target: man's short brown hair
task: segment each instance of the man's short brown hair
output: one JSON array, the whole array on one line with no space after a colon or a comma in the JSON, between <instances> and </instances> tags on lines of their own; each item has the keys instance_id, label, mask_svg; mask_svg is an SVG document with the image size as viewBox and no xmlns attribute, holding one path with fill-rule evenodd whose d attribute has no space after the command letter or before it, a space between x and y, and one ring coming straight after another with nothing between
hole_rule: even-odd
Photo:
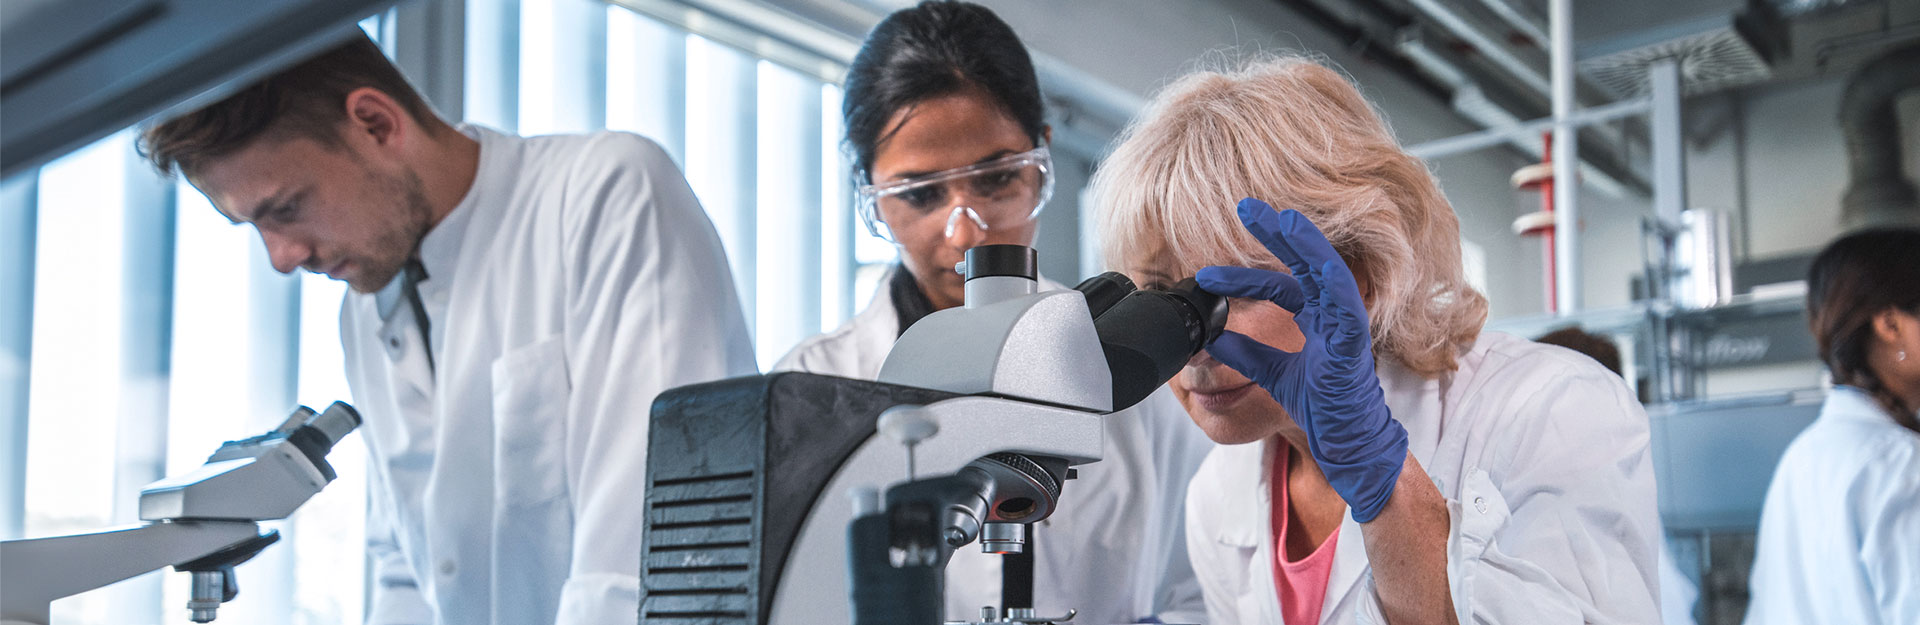
<instances>
[{"instance_id":1,"label":"man's short brown hair","mask_svg":"<svg viewBox=\"0 0 1920 625\"><path fill-rule=\"evenodd\" d=\"M1536 342L1564 347L1591 357L1616 375L1622 375L1622 359L1617 346L1608 338L1586 332L1577 327L1570 326L1554 331L1535 339Z\"/></svg>"},{"instance_id":2,"label":"man's short brown hair","mask_svg":"<svg viewBox=\"0 0 1920 625\"><path fill-rule=\"evenodd\" d=\"M419 123L435 117L432 109L370 38L358 32L355 37L258 82L213 104L145 129L138 146L142 155L164 174L192 172L207 161L231 153L268 134L309 138L331 145L338 145L337 127L346 117L344 98L355 89L370 87L392 96Z\"/></svg>"}]
</instances>

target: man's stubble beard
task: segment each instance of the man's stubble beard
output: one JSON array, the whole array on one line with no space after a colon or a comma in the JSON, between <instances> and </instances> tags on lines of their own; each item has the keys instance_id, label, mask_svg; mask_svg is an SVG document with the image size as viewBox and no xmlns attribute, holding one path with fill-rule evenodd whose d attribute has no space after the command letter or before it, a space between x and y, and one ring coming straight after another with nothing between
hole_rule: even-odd
<instances>
[{"instance_id":1,"label":"man's stubble beard","mask_svg":"<svg viewBox=\"0 0 1920 625\"><path fill-rule=\"evenodd\" d=\"M407 262L416 255L421 241L432 226L432 208L424 193L424 184L417 173L410 170L402 174L386 178L382 185L393 195L403 198L397 207L396 227L383 231L369 251L369 264L362 269L370 271L348 285L355 290L368 293L377 291L391 282L404 268Z\"/></svg>"}]
</instances>

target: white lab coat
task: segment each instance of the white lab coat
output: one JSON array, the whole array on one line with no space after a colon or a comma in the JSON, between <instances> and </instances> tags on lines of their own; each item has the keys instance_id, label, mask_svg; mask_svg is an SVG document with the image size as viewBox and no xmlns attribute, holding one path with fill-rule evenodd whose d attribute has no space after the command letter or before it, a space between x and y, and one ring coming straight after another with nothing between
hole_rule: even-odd
<instances>
[{"instance_id":1,"label":"white lab coat","mask_svg":"<svg viewBox=\"0 0 1920 625\"><path fill-rule=\"evenodd\" d=\"M419 253L428 278L418 287L431 321L434 373L429 372L418 325L398 283L376 294L349 294L342 303L341 328L347 374L369 452L369 547L374 579L368 622L520 625L634 622L637 617L649 407L654 395L671 387L755 372L753 354L720 240L679 171L657 144L626 133L521 138L463 125L481 144L477 177L463 201L422 240Z\"/></svg>"},{"instance_id":2,"label":"white lab coat","mask_svg":"<svg viewBox=\"0 0 1920 625\"><path fill-rule=\"evenodd\" d=\"M1035 560L1035 606L1041 616L1058 616L1070 608L1080 611L1073 623L1107 625L1154 617L1170 623L1194 622L1203 614L1200 596L1185 554L1180 507L1187 481L1212 445L1164 387L1134 407L1108 416L1105 422L1105 460L1078 468L1079 478L1064 485L1061 507L1037 530L1038 553ZM891 275L881 281L872 302L856 317L834 331L805 340L775 365L776 370L801 371L861 379L874 379L898 335L899 322L889 287ZM983 554L975 544L957 550L947 570L946 617L950 620L978 620L980 606L1001 605L1001 570L999 556ZM1061 288L1043 280L1046 289Z\"/></svg>"},{"instance_id":3,"label":"white lab coat","mask_svg":"<svg viewBox=\"0 0 1920 625\"><path fill-rule=\"evenodd\" d=\"M1661 543L1646 416L1619 378L1587 357L1568 350L1491 332L1482 334L1453 373L1429 380L1383 358L1377 367L1387 404L1408 433L1410 448L1445 498L1449 512L1448 577L1460 624L1659 623L1657 553ZM1267 443L1218 447L1195 476L1187 504L1189 549L1205 594L1210 625L1280 625L1281 608L1274 587ZM1361 527L1348 514L1341 528L1322 608L1320 623L1385 623L1373 586Z\"/></svg>"},{"instance_id":4,"label":"white lab coat","mask_svg":"<svg viewBox=\"0 0 1920 625\"><path fill-rule=\"evenodd\" d=\"M1920 623L1920 435L1895 423L1880 405L1858 389L1837 386L1829 395L1817 420L1794 439L1783 455L1769 487L1757 536L1756 555L1749 586L1752 598L1745 619L1746 625L1800 624L1905 625Z\"/></svg>"}]
</instances>

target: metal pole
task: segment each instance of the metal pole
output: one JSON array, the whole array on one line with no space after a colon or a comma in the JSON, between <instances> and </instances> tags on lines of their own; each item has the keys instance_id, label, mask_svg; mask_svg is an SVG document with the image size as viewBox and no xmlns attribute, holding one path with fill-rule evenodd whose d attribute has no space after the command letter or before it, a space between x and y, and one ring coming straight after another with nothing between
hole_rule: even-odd
<instances>
[{"instance_id":1,"label":"metal pole","mask_svg":"<svg viewBox=\"0 0 1920 625\"><path fill-rule=\"evenodd\" d=\"M0 439L4 444L4 454L0 454L0 538L10 539L23 537L24 530L31 353L37 228L37 189L38 169L28 169L0 183Z\"/></svg>"},{"instance_id":2,"label":"metal pole","mask_svg":"<svg viewBox=\"0 0 1920 625\"><path fill-rule=\"evenodd\" d=\"M1669 227L1677 226L1686 203L1685 162L1683 151L1681 120L1681 77L1677 58L1666 58L1649 65L1649 76L1652 108L1651 117L1651 137L1654 202L1655 214Z\"/></svg>"},{"instance_id":3,"label":"metal pole","mask_svg":"<svg viewBox=\"0 0 1920 625\"><path fill-rule=\"evenodd\" d=\"M1578 194L1578 159L1576 127L1571 123L1576 103L1574 93L1575 79L1571 0L1551 0L1552 111L1555 123L1553 140L1555 231L1556 314L1572 315L1582 308L1581 297Z\"/></svg>"}]
</instances>

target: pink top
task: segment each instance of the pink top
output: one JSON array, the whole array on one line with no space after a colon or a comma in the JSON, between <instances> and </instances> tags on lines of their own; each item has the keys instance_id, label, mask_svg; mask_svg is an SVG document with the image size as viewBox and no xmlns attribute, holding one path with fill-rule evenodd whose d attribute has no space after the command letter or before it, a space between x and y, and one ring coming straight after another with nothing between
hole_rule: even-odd
<instances>
[{"instance_id":1,"label":"pink top","mask_svg":"<svg viewBox=\"0 0 1920 625\"><path fill-rule=\"evenodd\" d=\"M1288 459L1291 453L1291 446L1278 441L1271 478L1272 507L1271 518L1275 586L1284 625L1316 625L1319 621L1339 535L1338 527L1308 556L1298 561L1286 561L1286 532L1303 530L1288 527L1291 505L1288 496Z\"/></svg>"}]
</instances>

